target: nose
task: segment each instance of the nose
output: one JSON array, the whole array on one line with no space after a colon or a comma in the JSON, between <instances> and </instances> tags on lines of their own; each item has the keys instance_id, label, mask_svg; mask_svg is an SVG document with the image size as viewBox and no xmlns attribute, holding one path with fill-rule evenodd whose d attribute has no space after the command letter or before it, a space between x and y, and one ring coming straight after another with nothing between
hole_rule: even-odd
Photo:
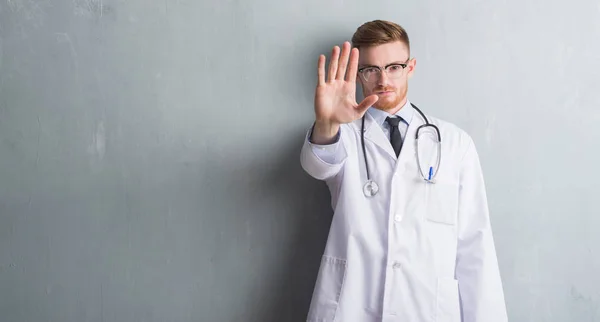
<instances>
[{"instance_id":1,"label":"nose","mask_svg":"<svg viewBox=\"0 0 600 322\"><path fill-rule=\"evenodd\" d=\"M389 78L385 70L379 73L378 81L378 85L383 86L384 86L388 85L389 79Z\"/></svg>"}]
</instances>

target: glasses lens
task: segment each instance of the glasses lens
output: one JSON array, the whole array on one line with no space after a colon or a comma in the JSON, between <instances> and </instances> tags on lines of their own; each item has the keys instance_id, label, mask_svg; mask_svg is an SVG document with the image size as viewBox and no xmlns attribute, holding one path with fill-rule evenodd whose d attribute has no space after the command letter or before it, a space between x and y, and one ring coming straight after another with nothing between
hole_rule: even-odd
<instances>
[{"instance_id":1,"label":"glasses lens","mask_svg":"<svg viewBox=\"0 0 600 322\"><path fill-rule=\"evenodd\" d=\"M393 78L397 78L401 76L404 69L403 68L401 65L389 65L386 70L388 77Z\"/></svg>"},{"instance_id":2,"label":"glasses lens","mask_svg":"<svg viewBox=\"0 0 600 322\"><path fill-rule=\"evenodd\" d=\"M370 82L375 81L377 78L379 73L379 69L375 68L367 68L362 71L363 79L364 77L365 81Z\"/></svg>"},{"instance_id":3,"label":"glasses lens","mask_svg":"<svg viewBox=\"0 0 600 322\"><path fill-rule=\"evenodd\" d=\"M366 82L373 82L377 80L380 76L381 72L379 68L371 67L362 70L362 76ZM385 70L388 78L400 78L404 70L403 66L399 64L395 64L393 65L389 65Z\"/></svg>"}]
</instances>

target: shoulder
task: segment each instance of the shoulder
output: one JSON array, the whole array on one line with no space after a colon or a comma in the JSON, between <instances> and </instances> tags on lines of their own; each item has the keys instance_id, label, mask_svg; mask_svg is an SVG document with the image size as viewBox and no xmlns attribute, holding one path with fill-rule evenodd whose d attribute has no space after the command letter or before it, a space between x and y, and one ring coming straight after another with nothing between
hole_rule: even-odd
<instances>
[{"instance_id":1,"label":"shoulder","mask_svg":"<svg viewBox=\"0 0 600 322\"><path fill-rule=\"evenodd\" d=\"M442 145L450 148L458 156L456 157L464 156L469 149L474 148L474 143L472 137L466 131L455 124L451 122L443 120L433 116L426 115L430 122L438 127L440 133Z\"/></svg>"},{"instance_id":2,"label":"shoulder","mask_svg":"<svg viewBox=\"0 0 600 322\"><path fill-rule=\"evenodd\" d=\"M472 141L471 136L463 129L453 123L430 115L426 115L430 122L438 127L440 131L444 133L450 139L454 139L468 142Z\"/></svg>"}]
</instances>

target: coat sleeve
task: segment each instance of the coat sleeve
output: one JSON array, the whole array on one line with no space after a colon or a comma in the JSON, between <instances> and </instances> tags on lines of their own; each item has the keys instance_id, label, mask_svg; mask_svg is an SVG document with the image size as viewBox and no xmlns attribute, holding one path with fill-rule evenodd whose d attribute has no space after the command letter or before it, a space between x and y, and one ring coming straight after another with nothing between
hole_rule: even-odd
<instances>
[{"instance_id":1,"label":"coat sleeve","mask_svg":"<svg viewBox=\"0 0 600 322\"><path fill-rule=\"evenodd\" d=\"M470 136L469 143L461 164L459 196L458 239L456 266L456 277L459 283L462 317L462 322L507 322L507 316L503 290L491 227L484 181L479 159L476 149Z\"/></svg>"},{"instance_id":2,"label":"coat sleeve","mask_svg":"<svg viewBox=\"0 0 600 322\"><path fill-rule=\"evenodd\" d=\"M303 168L308 174L317 179L322 180L326 180L333 177L339 173L345 162L347 155L344 143L344 132L346 130L343 124L340 128L336 142L330 145L319 145L311 143L310 139L312 128L309 130L305 138L301 151L300 161Z\"/></svg>"}]
</instances>

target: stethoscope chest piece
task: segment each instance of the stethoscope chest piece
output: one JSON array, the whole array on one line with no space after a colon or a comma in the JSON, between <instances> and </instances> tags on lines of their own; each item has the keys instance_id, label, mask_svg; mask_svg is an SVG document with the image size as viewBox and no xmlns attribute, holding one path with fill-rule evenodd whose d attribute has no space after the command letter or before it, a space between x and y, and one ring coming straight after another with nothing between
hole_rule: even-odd
<instances>
[{"instance_id":1,"label":"stethoscope chest piece","mask_svg":"<svg viewBox=\"0 0 600 322\"><path fill-rule=\"evenodd\" d=\"M379 187L377 183L372 180L368 180L363 187L363 192L366 197L372 197L376 195L379 191Z\"/></svg>"}]
</instances>

